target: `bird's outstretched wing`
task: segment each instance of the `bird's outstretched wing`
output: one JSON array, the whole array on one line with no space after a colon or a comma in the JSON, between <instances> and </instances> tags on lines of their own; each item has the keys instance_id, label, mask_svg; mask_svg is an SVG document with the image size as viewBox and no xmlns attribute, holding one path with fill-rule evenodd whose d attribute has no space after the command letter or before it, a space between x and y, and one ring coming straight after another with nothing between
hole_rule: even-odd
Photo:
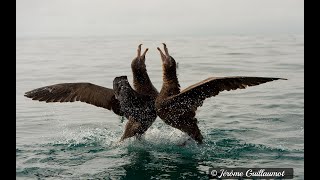
<instances>
[{"instance_id":1,"label":"bird's outstretched wing","mask_svg":"<svg viewBox=\"0 0 320 180\"><path fill-rule=\"evenodd\" d=\"M183 110L189 109L196 110L198 106L202 106L203 102L206 98L209 98L217 95L221 92L225 90L230 91L230 90L243 89L249 86L254 86L268 82L281 79L286 80L287 79L280 78L258 77L241 77L235 76L237 77L211 77L193 85L185 89L178 94L170 97L165 101L163 102L162 106L168 108L175 108L179 107L179 109Z\"/></svg>"},{"instance_id":2,"label":"bird's outstretched wing","mask_svg":"<svg viewBox=\"0 0 320 180\"><path fill-rule=\"evenodd\" d=\"M34 100L49 102L70 102L79 101L94 105L98 107L107 108L105 109L111 110L118 115L122 115L122 112L120 112L120 106L118 100L115 98L113 90L108 88L89 83L64 83L60 84L56 84L39 88L26 92L24 96L31 98Z\"/></svg>"}]
</instances>

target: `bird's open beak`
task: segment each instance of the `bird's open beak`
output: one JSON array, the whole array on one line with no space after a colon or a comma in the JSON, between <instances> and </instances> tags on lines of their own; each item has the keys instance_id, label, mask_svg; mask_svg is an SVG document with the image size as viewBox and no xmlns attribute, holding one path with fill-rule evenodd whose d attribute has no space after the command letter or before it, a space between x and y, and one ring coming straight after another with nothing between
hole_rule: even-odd
<instances>
[{"instance_id":1,"label":"bird's open beak","mask_svg":"<svg viewBox=\"0 0 320 180\"><path fill-rule=\"evenodd\" d=\"M137 58L139 58L139 59L144 61L145 60L145 56L148 50L148 49L147 47L141 56L141 48L142 44L141 43L138 47L137 52Z\"/></svg>"},{"instance_id":2,"label":"bird's open beak","mask_svg":"<svg viewBox=\"0 0 320 180\"><path fill-rule=\"evenodd\" d=\"M165 55L159 47L157 47L157 48L160 53L163 64L164 63L168 64L169 62L170 54L169 56L168 50L165 43L162 43L164 46Z\"/></svg>"}]
</instances>

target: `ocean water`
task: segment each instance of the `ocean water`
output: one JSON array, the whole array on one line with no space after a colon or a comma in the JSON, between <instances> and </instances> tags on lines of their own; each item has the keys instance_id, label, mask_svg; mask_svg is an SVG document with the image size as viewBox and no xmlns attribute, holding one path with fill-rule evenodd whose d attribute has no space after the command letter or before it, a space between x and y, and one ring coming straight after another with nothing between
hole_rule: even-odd
<instances>
[{"instance_id":1,"label":"ocean water","mask_svg":"<svg viewBox=\"0 0 320 180\"><path fill-rule=\"evenodd\" d=\"M129 37L17 38L16 43L16 118L16 179L208 179L207 175L209 167L229 167L294 168L295 179L304 179L304 35L295 35L238 36L183 37ZM205 139L203 145L198 146L190 140L185 147L177 146L187 139L187 135L166 125L158 118L140 141L133 138L119 144L119 140L127 120L117 116L110 111L81 102L67 103L47 103L34 101L23 96L25 92L42 86L70 82L89 82L111 88L114 77L124 75L132 82L131 61L136 55L137 44L144 43L143 48L150 48L145 60L148 72L155 87L160 90L162 83L162 73L160 56L156 48L166 41L170 53L178 63L178 73L181 89L212 76L258 76L287 78L287 81L276 81L240 90L222 92L218 96L205 100L203 106L198 108L197 115L199 126Z\"/></svg>"}]
</instances>

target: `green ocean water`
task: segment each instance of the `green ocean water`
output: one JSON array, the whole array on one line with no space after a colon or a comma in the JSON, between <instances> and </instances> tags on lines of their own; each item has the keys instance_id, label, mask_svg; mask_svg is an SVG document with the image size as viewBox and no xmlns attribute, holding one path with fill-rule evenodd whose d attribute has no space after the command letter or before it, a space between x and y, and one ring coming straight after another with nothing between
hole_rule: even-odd
<instances>
[{"instance_id":1,"label":"green ocean water","mask_svg":"<svg viewBox=\"0 0 320 180\"><path fill-rule=\"evenodd\" d=\"M267 36L219 36L197 37L100 37L62 38L18 38L16 49L17 64L16 93L16 179L208 179L207 173L210 167L229 167L294 168L295 179L304 179L304 35L269 35ZM161 46L161 42L166 42L170 52L178 63L178 76L182 89L211 76L255 76L288 78L288 81L275 81L246 89L219 93L218 96L205 100L203 107L198 108L197 115L199 125L204 137L204 144L199 146L190 140L185 147L177 146L188 139L187 135L166 125L158 118L140 141L131 138L120 145L118 142L127 121L107 110L80 102L68 103L46 103L34 101L23 96L24 92L43 86L59 83L72 82L89 82L111 88L114 77L124 75L132 82L131 61L135 56L137 45L143 43L149 50L146 61L148 72L155 87L160 90L162 82L161 61L156 47Z\"/></svg>"}]
</instances>

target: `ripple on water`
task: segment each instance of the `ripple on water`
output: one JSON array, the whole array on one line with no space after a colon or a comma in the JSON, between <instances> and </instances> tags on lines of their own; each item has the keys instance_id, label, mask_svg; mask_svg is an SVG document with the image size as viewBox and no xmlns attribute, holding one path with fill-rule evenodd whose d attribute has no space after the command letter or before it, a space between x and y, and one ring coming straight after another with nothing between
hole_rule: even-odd
<instances>
[{"instance_id":1,"label":"ripple on water","mask_svg":"<svg viewBox=\"0 0 320 180\"><path fill-rule=\"evenodd\" d=\"M33 157L23 161L29 166L24 166L17 169L17 177L33 177L46 178L50 177L61 178L67 177L84 178L101 178L106 175L107 178L120 176L126 179L130 177L138 177L138 175L146 178L155 177L172 178L177 177L183 173L185 177L191 177L205 178L206 171L200 171L196 168L201 164L208 167L216 163L223 165L230 165L232 162L234 166L239 165L241 161L253 162L258 161L262 158L268 159L301 160L301 151L292 151L285 149L269 147L261 144L250 144L236 138L225 138L234 132L247 132L251 129L234 130L228 129L211 131L204 135L206 139L205 143L199 146L193 141L188 142L186 146L182 147L178 145L189 137L178 131L174 130L172 134L163 133L163 129L151 128L144 138L140 141L133 139L129 139L119 145L113 136L105 136L101 137L101 130L94 129L80 138L77 136L61 137L61 139L48 144L36 144L24 150L23 147L17 149L18 153L29 151ZM111 168L101 168L95 172L91 173L78 173L71 167L78 168L84 166L90 162L100 158L105 159L123 159L123 161ZM163 175L164 170L170 174L168 177ZM217 138L208 138L213 135ZM125 175L122 174L125 170Z\"/></svg>"}]
</instances>

